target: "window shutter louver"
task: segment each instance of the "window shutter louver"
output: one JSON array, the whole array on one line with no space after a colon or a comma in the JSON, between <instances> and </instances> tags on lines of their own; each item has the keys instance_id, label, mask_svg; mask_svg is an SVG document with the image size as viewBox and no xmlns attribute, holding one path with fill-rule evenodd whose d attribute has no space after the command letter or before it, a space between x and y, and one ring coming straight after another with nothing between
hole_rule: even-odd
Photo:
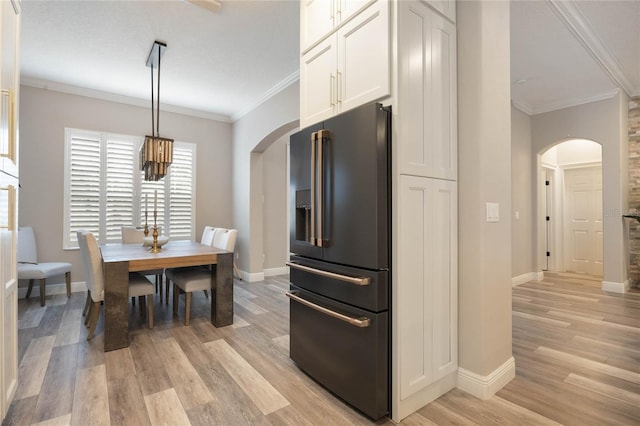
<instances>
[{"instance_id":1,"label":"window shutter louver","mask_svg":"<svg viewBox=\"0 0 640 426\"><path fill-rule=\"evenodd\" d=\"M193 187L194 175L193 165L194 161L194 154L192 149L180 147L174 147L173 162L170 168L170 180L169 182L171 198L169 211L171 216L170 225L170 232L171 238L180 239L190 239L192 235L193 211L194 185Z\"/></svg>"},{"instance_id":2,"label":"window shutter louver","mask_svg":"<svg viewBox=\"0 0 640 426\"><path fill-rule=\"evenodd\" d=\"M78 137L73 137L70 142L70 156L69 179L70 183L68 212L70 225L67 238L72 242L77 242L76 231L81 230L86 230L95 234L99 239L100 219L100 139L98 135L96 138Z\"/></svg>"},{"instance_id":3,"label":"window shutter louver","mask_svg":"<svg viewBox=\"0 0 640 426\"><path fill-rule=\"evenodd\" d=\"M134 225L134 159L138 159L134 150L134 142L116 139L107 141L106 154L107 169L106 174L106 242L116 242L121 240L121 225Z\"/></svg>"}]
</instances>

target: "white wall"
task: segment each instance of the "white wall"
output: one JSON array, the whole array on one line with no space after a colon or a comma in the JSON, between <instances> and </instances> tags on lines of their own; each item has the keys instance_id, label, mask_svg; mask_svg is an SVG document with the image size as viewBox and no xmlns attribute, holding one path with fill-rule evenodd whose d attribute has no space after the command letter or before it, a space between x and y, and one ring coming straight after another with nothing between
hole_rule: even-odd
<instances>
[{"instance_id":1,"label":"white wall","mask_svg":"<svg viewBox=\"0 0 640 426\"><path fill-rule=\"evenodd\" d=\"M264 253L263 244L263 207L261 203L262 189L262 170L261 159L251 153L260 153L280 137L299 125L299 85L296 81L238 120L233 124L233 211L234 227L238 229L238 237L236 245L236 264L248 280L262 279L263 274L262 253ZM257 173L252 177L252 169Z\"/></svg>"},{"instance_id":2,"label":"white wall","mask_svg":"<svg viewBox=\"0 0 640 426\"><path fill-rule=\"evenodd\" d=\"M547 150L542 156L542 163L557 166L562 166L601 162L602 158L602 148L600 144L589 140L581 139L573 139L561 143Z\"/></svg>"},{"instance_id":3,"label":"white wall","mask_svg":"<svg viewBox=\"0 0 640 426\"><path fill-rule=\"evenodd\" d=\"M622 286L627 280L626 264L627 260L624 239L624 223L621 215L627 210L628 158L627 141L628 137L625 128L621 123L628 120L628 110L620 106L628 101L627 96L621 93L612 98L537 115L532 118L532 163L537 170L536 163L540 161L539 155L553 145L568 139L590 139L602 145L604 224L604 282ZM541 255L541 250L536 250L536 262L537 270L543 270L544 260ZM537 223L535 230L539 245L542 238L543 229ZM537 200L535 209L541 200Z\"/></svg>"},{"instance_id":4,"label":"white wall","mask_svg":"<svg viewBox=\"0 0 640 426\"><path fill-rule=\"evenodd\" d=\"M531 161L531 117L517 109L511 107L511 154L512 168L511 172L512 218L512 233L511 237L512 249L512 277L518 277L535 271L533 250L535 243L533 231L534 212L533 208L534 190L534 171Z\"/></svg>"},{"instance_id":5,"label":"white wall","mask_svg":"<svg viewBox=\"0 0 640 426\"><path fill-rule=\"evenodd\" d=\"M19 201L19 224L33 226L36 234L40 259L44 261L65 261L73 264L72 282L85 281L78 250L63 250L64 148L64 128L69 127L90 130L142 136L150 132L150 109L30 87L22 85L20 103L20 165L21 187ZM161 112L161 135L183 141L197 144L196 181L196 236L200 235L205 225L230 227L232 223L231 167L232 163L232 124L171 113ZM51 281L64 283L64 277Z\"/></svg>"}]
</instances>

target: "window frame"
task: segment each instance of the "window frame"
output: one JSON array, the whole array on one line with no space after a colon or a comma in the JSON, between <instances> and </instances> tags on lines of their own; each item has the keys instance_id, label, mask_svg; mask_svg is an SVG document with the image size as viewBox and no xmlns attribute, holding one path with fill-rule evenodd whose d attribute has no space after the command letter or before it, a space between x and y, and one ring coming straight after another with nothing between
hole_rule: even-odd
<instances>
[{"instance_id":1,"label":"window frame","mask_svg":"<svg viewBox=\"0 0 640 426\"><path fill-rule=\"evenodd\" d=\"M99 210L98 223L99 235L98 244L120 242L107 239L107 211L106 207L107 199L106 189L107 185L107 143L111 140L133 143L133 167L132 198L141 202L133 202L132 210L133 226L144 226L142 189L143 175L139 167L139 150L145 137L134 136L72 128L65 128L64 137L64 191L63 224L63 250L78 250L78 242L71 237L71 159L72 153L71 144L73 139L81 138L98 140L100 152L99 179ZM192 241L195 237L196 217L196 172L197 144L188 142L174 141L174 148L190 150L192 155L191 200L191 231L189 237ZM171 166L168 175L162 179L165 194L164 213L163 217L169 220L164 226L164 233L170 236L170 200L171 175ZM149 224L152 228L153 222L152 203L150 200ZM186 239L182 237L173 239Z\"/></svg>"}]
</instances>

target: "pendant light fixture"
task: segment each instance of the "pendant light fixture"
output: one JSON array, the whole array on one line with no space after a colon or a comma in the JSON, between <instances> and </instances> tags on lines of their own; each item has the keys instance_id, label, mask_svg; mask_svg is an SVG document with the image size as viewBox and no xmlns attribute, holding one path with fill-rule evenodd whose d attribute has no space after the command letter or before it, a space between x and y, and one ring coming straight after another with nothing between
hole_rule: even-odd
<instances>
[{"instance_id":1,"label":"pendant light fixture","mask_svg":"<svg viewBox=\"0 0 640 426\"><path fill-rule=\"evenodd\" d=\"M168 168L172 162L173 146L173 139L164 138L160 137L159 132L160 94L160 79L161 57L166 47L166 43L155 41L147 59L146 66L151 67L151 100L152 122L152 136L146 135L140 150L140 168L144 173L144 179L147 181L157 181L163 178L168 172ZM154 86L154 70L157 66L157 87Z\"/></svg>"}]
</instances>

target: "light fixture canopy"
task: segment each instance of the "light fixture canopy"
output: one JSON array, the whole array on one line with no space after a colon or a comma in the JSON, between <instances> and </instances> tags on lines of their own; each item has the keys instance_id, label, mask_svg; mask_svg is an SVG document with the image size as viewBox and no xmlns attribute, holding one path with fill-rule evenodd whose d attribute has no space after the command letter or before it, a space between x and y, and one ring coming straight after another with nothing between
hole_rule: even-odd
<instances>
[{"instance_id":1,"label":"light fixture canopy","mask_svg":"<svg viewBox=\"0 0 640 426\"><path fill-rule=\"evenodd\" d=\"M168 168L172 162L173 146L173 139L159 137L160 90L160 81L161 57L166 47L166 43L155 40L147 59L146 65L151 68L151 100L152 122L152 132L151 136L147 135L140 149L140 170L145 172L144 179L147 181L157 181L163 178L168 172ZM157 89L154 85L154 68L157 68ZM155 98L158 102L153 102Z\"/></svg>"}]
</instances>

